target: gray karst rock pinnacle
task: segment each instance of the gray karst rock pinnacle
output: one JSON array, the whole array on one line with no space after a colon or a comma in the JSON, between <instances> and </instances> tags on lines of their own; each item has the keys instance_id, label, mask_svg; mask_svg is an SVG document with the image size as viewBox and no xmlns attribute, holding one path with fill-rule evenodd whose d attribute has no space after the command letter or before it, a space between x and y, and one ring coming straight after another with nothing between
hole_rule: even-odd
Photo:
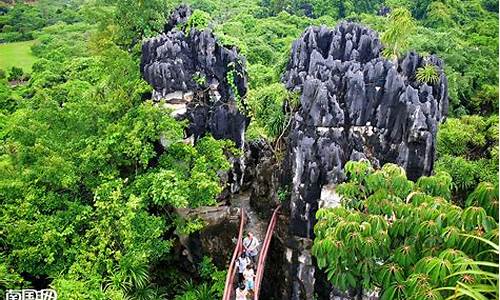
<instances>
[{"instance_id":1,"label":"gray karst rock pinnacle","mask_svg":"<svg viewBox=\"0 0 500 300\"><path fill-rule=\"evenodd\" d=\"M174 11L165 27L165 33L145 41L142 47L142 54L140 68L145 80L153 86L153 99L157 101L162 100L166 101L166 105L174 110L173 114L178 118L189 120L187 135L197 139L210 132L217 139L232 139L238 147L242 147L244 143L244 132L250 120L237 108L245 106L243 100L247 90L247 78L244 66L245 62L235 49L228 49L220 44L210 30L200 31L194 28L186 28L186 22L191 14L190 9L186 6L181 6Z\"/></svg>"},{"instance_id":2,"label":"gray karst rock pinnacle","mask_svg":"<svg viewBox=\"0 0 500 300\"><path fill-rule=\"evenodd\" d=\"M244 60L235 49L229 49L220 44L210 30L201 31L194 28L188 28L186 24L191 14L189 7L182 5L173 11L164 28L165 32L143 42L140 69L144 79L153 87L152 100L171 109L174 118L188 121L186 136L193 143L206 134L210 134L217 139L229 139L235 142L237 147L243 148L245 141L245 131L250 119L245 114L245 97L247 90L247 77ZM233 241L238 232L239 211L228 205L215 207L201 207L194 209L176 209L176 213L185 218L195 218L203 220L205 227L198 232L186 236L178 233L179 241L174 255L177 259L177 265L191 272L197 273L197 267L203 256L209 254L219 267L224 267L227 259L232 254ZM224 198L232 192L239 190L242 180L244 169L243 159L231 156L232 170L227 173L220 172L221 181L230 187L220 194L220 198ZM161 140L161 146L166 147L168 142Z\"/></svg>"},{"instance_id":3,"label":"gray karst rock pinnacle","mask_svg":"<svg viewBox=\"0 0 500 300\"><path fill-rule=\"evenodd\" d=\"M375 166L390 162L396 163L404 168L411 180L431 173L434 161L437 125L446 115L448 106L447 91L447 80L444 74L442 61L432 55L425 58L410 52L396 63L381 57L382 45L376 32L357 24L344 22L332 30L325 27L309 27L293 45L289 62L282 80L287 88L301 93L301 107L294 115L288 138L288 150L285 166L291 179L292 192L290 208L290 234L301 239L311 239L319 200L324 186L337 183L343 179L342 167L349 160L369 159ZM303 272L308 266L298 263L294 277L292 299L312 299L313 278L298 278L303 274L310 277L312 272ZM418 82L415 77L417 69L427 64L435 65L439 80L433 84ZM301 261L311 261L304 257Z\"/></svg>"},{"instance_id":4,"label":"gray karst rock pinnacle","mask_svg":"<svg viewBox=\"0 0 500 300\"><path fill-rule=\"evenodd\" d=\"M382 44L374 31L353 23L342 23L333 30L323 27L311 27L293 44L291 56L283 81L288 89L301 92L301 107L294 117L291 130L288 137L290 161L293 175L294 193L298 201L293 202L292 219L296 220L294 232L299 236L311 238L312 232L314 207L317 203L323 185L338 182L342 176L341 168L350 159L369 158L376 165L392 162L401 165L411 179L430 174L434 161L437 126L447 112L447 81L442 69L442 62L433 55L425 59L414 53L407 54L397 65L381 57ZM415 71L426 63L435 65L440 78L436 84L419 83L415 79ZM308 203L311 209L305 210Z\"/></svg>"}]
</instances>

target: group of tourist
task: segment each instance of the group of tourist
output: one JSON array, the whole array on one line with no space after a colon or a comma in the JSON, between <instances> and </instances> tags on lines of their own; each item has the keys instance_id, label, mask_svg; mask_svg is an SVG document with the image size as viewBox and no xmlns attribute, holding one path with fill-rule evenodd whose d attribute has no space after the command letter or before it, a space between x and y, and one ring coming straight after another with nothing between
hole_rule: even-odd
<instances>
[{"instance_id":1,"label":"group of tourist","mask_svg":"<svg viewBox=\"0 0 500 300\"><path fill-rule=\"evenodd\" d=\"M253 295L255 278L256 258L258 254L258 249L259 243L258 239L254 236L252 232L248 232L247 237L244 238L243 243L243 251L237 262L238 270L238 286L236 290L236 300L245 300Z\"/></svg>"}]
</instances>

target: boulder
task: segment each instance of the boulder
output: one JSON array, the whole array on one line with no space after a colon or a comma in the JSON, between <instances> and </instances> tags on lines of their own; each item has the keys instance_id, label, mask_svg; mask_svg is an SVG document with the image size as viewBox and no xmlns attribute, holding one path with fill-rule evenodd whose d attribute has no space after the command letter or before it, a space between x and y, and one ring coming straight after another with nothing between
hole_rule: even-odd
<instances>
[{"instance_id":1,"label":"boulder","mask_svg":"<svg viewBox=\"0 0 500 300\"><path fill-rule=\"evenodd\" d=\"M202 260L203 256L210 256L218 267L225 268L228 264L234 250L238 233L240 220L240 210L227 206L219 206L215 207L181 208L174 210L182 219L191 220L195 219L203 221L204 225L203 229L189 235L183 235L178 233L180 243L183 247L182 255L192 264L196 265Z\"/></svg>"}]
</instances>

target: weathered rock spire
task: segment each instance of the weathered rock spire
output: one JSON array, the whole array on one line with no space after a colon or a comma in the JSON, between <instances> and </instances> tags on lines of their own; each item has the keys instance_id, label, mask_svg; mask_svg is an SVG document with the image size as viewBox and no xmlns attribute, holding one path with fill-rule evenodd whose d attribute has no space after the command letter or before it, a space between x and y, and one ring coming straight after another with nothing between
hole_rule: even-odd
<instances>
[{"instance_id":1,"label":"weathered rock spire","mask_svg":"<svg viewBox=\"0 0 500 300\"><path fill-rule=\"evenodd\" d=\"M411 52L402 57L396 64L381 55L383 47L376 32L357 24L345 22L332 29L321 27L309 27L293 45L287 69L282 79L287 88L301 93L300 107L293 117L292 125L287 139L289 148L286 163L292 189L291 197L289 234L295 237L296 241L291 257L298 260L292 262L292 290L290 299L312 299L314 288L314 266L307 250L313 235L313 228L316 221L315 216L320 201L332 194L328 187L343 180L343 167L348 160L369 159L375 166L390 162L398 164L404 168L411 179L430 174L433 168L438 123L446 116L448 104L446 76L443 71L443 62L434 56L423 57ZM438 79L436 83L425 83L416 81L416 70L429 63L436 68Z\"/></svg>"},{"instance_id":2,"label":"weathered rock spire","mask_svg":"<svg viewBox=\"0 0 500 300\"><path fill-rule=\"evenodd\" d=\"M244 133L249 120L239 108L244 107L244 97L247 91L247 78L244 59L238 54L235 48L229 49L220 44L210 30L200 31L194 28L188 30L185 25L191 14L190 9L186 6L181 6L174 10L165 28L165 33L145 41L142 47L141 71L145 80L154 87L153 100L165 100L179 118L186 118L190 121L187 134L197 139L209 132L216 138L232 139L239 148L244 144Z\"/></svg>"}]
</instances>

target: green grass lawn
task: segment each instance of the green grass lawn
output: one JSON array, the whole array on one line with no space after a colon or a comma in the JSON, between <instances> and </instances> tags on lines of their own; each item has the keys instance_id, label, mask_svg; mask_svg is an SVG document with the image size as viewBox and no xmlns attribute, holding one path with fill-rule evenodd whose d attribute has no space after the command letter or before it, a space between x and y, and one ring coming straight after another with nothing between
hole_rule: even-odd
<instances>
[{"instance_id":1,"label":"green grass lawn","mask_svg":"<svg viewBox=\"0 0 500 300\"><path fill-rule=\"evenodd\" d=\"M8 72L12 66L20 67L26 72L31 72L31 68L35 59L32 54L30 48L34 41L15 42L0 44L0 68Z\"/></svg>"}]
</instances>

